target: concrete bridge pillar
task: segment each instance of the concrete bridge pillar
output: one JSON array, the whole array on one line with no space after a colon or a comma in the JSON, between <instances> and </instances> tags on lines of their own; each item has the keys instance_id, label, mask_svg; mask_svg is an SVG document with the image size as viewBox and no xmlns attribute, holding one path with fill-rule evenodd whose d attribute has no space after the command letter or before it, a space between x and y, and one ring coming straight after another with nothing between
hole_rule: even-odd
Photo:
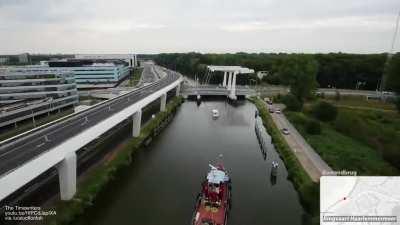
<instances>
[{"instance_id":1,"label":"concrete bridge pillar","mask_svg":"<svg viewBox=\"0 0 400 225\"><path fill-rule=\"evenodd\" d=\"M166 101L167 93L161 95L161 100L160 111L163 112L166 110Z\"/></svg>"},{"instance_id":2,"label":"concrete bridge pillar","mask_svg":"<svg viewBox=\"0 0 400 225\"><path fill-rule=\"evenodd\" d=\"M237 99L236 94L236 80L237 72L233 72L232 84L231 85L229 97L234 100L236 100Z\"/></svg>"},{"instance_id":3,"label":"concrete bridge pillar","mask_svg":"<svg viewBox=\"0 0 400 225\"><path fill-rule=\"evenodd\" d=\"M222 86L225 87L226 87L226 83L227 73L228 72L224 71L224 74Z\"/></svg>"},{"instance_id":4,"label":"concrete bridge pillar","mask_svg":"<svg viewBox=\"0 0 400 225\"><path fill-rule=\"evenodd\" d=\"M132 119L132 137L138 137L140 135L141 125L141 121L142 111L140 108L138 111L133 114Z\"/></svg>"},{"instance_id":5,"label":"concrete bridge pillar","mask_svg":"<svg viewBox=\"0 0 400 225\"><path fill-rule=\"evenodd\" d=\"M228 80L227 89L230 90L231 89L232 77L232 73L230 72L228 72Z\"/></svg>"},{"instance_id":6,"label":"concrete bridge pillar","mask_svg":"<svg viewBox=\"0 0 400 225\"><path fill-rule=\"evenodd\" d=\"M233 77L231 89L234 91L235 91L236 87L236 81L237 73L235 73L237 72L233 73Z\"/></svg>"},{"instance_id":7,"label":"concrete bridge pillar","mask_svg":"<svg viewBox=\"0 0 400 225\"><path fill-rule=\"evenodd\" d=\"M60 194L61 200L71 200L76 192L76 181L77 159L76 154L75 152L71 152L66 155L66 157L59 163L58 163L56 167L58 171L59 176Z\"/></svg>"},{"instance_id":8,"label":"concrete bridge pillar","mask_svg":"<svg viewBox=\"0 0 400 225\"><path fill-rule=\"evenodd\" d=\"M180 95L180 91L181 85L180 82L176 88L176 96L179 96Z\"/></svg>"}]
</instances>

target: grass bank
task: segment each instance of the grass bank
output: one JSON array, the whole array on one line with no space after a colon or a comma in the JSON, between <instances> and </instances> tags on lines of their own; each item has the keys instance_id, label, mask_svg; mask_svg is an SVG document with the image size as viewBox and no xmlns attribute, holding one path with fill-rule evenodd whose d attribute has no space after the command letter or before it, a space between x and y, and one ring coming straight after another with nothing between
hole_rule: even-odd
<instances>
[{"instance_id":1,"label":"grass bank","mask_svg":"<svg viewBox=\"0 0 400 225\"><path fill-rule=\"evenodd\" d=\"M101 190L112 181L119 171L131 163L134 153L138 151L144 143L145 140L150 137L155 129L172 114L174 113L183 100L181 97L175 97L167 104L165 112L159 112L156 117L147 123L142 129L139 137L133 138L114 155L111 159L88 172L85 176L85 180L79 183L77 187L77 192L72 200L68 201L58 201L55 207L57 215L47 220L44 224L58 225L69 224L75 220L78 216L83 214L85 210L95 203L94 201Z\"/></svg>"},{"instance_id":2,"label":"grass bank","mask_svg":"<svg viewBox=\"0 0 400 225\"><path fill-rule=\"evenodd\" d=\"M263 123L272 139L275 146L283 160L288 171L288 178L291 180L298 192L300 200L303 206L307 212L310 216L304 222L304 224L319 224L319 188L318 184L313 182L301 165L292 151L285 140L282 134L273 121L266 107L264 102L260 99L254 97L249 100L254 103L257 108L262 119Z\"/></svg>"},{"instance_id":3,"label":"grass bank","mask_svg":"<svg viewBox=\"0 0 400 225\"><path fill-rule=\"evenodd\" d=\"M334 169L346 168L355 170L364 175L399 175L400 165L400 114L394 110L395 106L391 103L374 100L368 100L364 97L356 96L342 96L338 101L330 98L320 99L336 106L338 110L338 115L333 121L322 123L323 132L319 135L311 135L305 132L304 126L312 116L311 109L315 101L307 103L302 113L290 112L286 112L289 119L308 140L310 143Z\"/></svg>"},{"instance_id":4,"label":"grass bank","mask_svg":"<svg viewBox=\"0 0 400 225\"><path fill-rule=\"evenodd\" d=\"M143 69L144 68L134 68L130 77L129 76L129 81L128 86L133 87L137 85L141 77L141 76Z\"/></svg>"},{"instance_id":5,"label":"grass bank","mask_svg":"<svg viewBox=\"0 0 400 225\"><path fill-rule=\"evenodd\" d=\"M365 96L350 96L342 95L339 100L334 98L336 97L332 96L326 96L324 100L329 102L339 107L347 108L368 109L383 110L392 111L396 111L396 107L393 103L380 101L381 100L371 99L367 100Z\"/></svg>"},{"instance_id":6,"label":"grass bank","mask_svg":"<svg viewBox=\"0 0 400 225\"><path fill-rule=\"evenodd\" d=\"M363 120L362 118L358 118L357 115L351 115L347 113L356 113L354 112L345 112L340 108L338 118L332 122L321 122L321 134L308 134L305 127L308 121L312 119L310 113L296 112L284 112L289 120L321 157L323 159L335 170L350 170L357 171L359 175L393 175L398 174L398 170L391 165L383 158L382 154L371 147L363 138L367 138L364 133L373 128L367 126L363 127L354 125L351 118L357 118L357 120ZM336 129L335 128L338 122L343 126L343 129L349 129L345 132L341 132ZM360 140L356 139L350 136L360 136ZM353 135L347 135L353 132ZM378 129L376 132L380 132Z\"/></svg>"},{"instance_id":7,"label":"grass bank","mask_svg":"<svg viewBox=\"0 0 400 225\"><path fill-rule=\"evenodd\" d=\"M346 108L339 108L339 114L333 125L334 129L339 132L367 145L372 148L388 162L392 165L400 170L400 114L395 111L369 110L350 109Z\"/></svg>"}]
</instances>

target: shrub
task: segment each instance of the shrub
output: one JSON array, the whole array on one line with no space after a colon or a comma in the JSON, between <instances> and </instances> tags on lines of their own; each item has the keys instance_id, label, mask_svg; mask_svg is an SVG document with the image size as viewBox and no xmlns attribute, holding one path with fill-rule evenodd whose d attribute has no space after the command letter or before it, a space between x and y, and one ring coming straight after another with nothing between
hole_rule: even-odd
<instances>
[{"instance_id":1,"label":"shrub","mask_svg":"<svg viewBox=\"0 0 400 225\"><path fill-rule=\"evenodd\" d=\"M306 132L312 135L322 134L321 133L321 126L319 121L313 119L309 120L306 124Z\"/></svg>"},{"instance_id":2,"label":"shrub","mask_svg":"<svg viewBox=\"0 0 400 225\"><path fill-rule=\"evenodd\" d=\"M302 109L303 104L295 96L291 94L287 94L289 95L285 95L282 99L282 102L286 105L287 109L291 111L301 111Z\"/></svg>"},{"instance_id":3,"label":"shrub","mask_svg":"<svg viewBox=\"0 0 400 225\"><path fill-rule=\"evenodd\" d=\"M280 102L282 97L280 93L278 93L275 97L274 95L273 101L276 102Z\"/></svg>"},{"instance_id":4,"label":"shrub","mask_svg":"<svg viewBox=\"0 0 400 225\"><path fill-rule=\"evenodd\" d=\"M395 104L398 111L400 114L400 97L397 97L395 101Z\"/></svg>"},{"instance_id":5,"label":"shrub","mask_svg":"<svg viewBox=\"0 0 400 225\"><path fill-rule=\"evenodd\" d=\"M383 158L393 165L394 166L398 168L400 168L400 151L398 151L398 146L395 146L395 144L392 144L392 146L389 145L383 152Z\"/></svg>"},{"instance_id":6,"label":"shrub","mask_svg":"<svg viewBox=\"0 0 400 225\"><path fill-rule=\"evenodd\" d=\"M314 116L316 118L322 121L332 121L336 119L338 112L337 107L327 102L323 101L316 103L312 108L312 113Z\"/></svg>"},{"instance_id":7,"label":"shrub","mask_svg":"<svg viewBox=\"0 0 400 225\"><path fill-rule=\"evenodd\" d=\"M341 95L339 91L337 89L335 92L335 100L338 101L341 99Z\"/></svg>"}]
</instances>

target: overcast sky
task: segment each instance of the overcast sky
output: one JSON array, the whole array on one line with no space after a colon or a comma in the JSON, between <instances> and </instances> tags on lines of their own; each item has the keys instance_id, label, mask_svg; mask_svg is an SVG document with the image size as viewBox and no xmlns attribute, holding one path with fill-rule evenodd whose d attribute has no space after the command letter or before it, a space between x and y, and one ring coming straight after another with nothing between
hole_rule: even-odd
<instances>
[{"instance_id":1,"label":"overcast sky","mask_svg":"<svg viewBox=\"0 0 400 225\"><path fill-rule=\"evenodd\" d=\"M33 53L139 53L184 52L194 51L201 52L306 52L347 52L362 53L385 52L389 51L395 26L396 17L400 9L400 0L139 0L0 0L0 54L28 52ZM398 39L394 49L400 52L400 43Z\"/></svg>"}]
</instances>

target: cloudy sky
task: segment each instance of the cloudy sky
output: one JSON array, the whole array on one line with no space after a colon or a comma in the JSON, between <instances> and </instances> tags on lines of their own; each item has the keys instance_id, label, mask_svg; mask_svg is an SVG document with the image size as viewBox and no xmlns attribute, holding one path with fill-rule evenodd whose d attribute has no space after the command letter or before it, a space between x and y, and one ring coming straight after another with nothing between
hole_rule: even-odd
<instances>
[{"instance_id":1,"label":"cloudy sky","mask_svg":"<svg viewBox=\"0 0 400 225\"><path fill-rule=\"evenodd\" d=\"M202 52L311 52L351 52L360 53L387 52L390 48L397 15L400 9L400 0L139 0L0 0L0 54L27 52L34 53L138 53L183 52L193 51ZM400 51L400 43L398 39L394 50Z\"/></svg>"}]
</instances>

